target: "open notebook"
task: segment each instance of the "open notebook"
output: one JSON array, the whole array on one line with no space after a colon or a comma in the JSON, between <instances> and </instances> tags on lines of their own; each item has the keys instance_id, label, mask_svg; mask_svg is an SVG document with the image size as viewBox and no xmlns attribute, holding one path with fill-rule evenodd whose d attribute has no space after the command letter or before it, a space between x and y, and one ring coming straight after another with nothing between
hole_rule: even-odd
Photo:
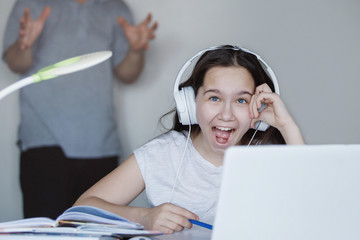
<instances>
[{"instance_id":1,"label":"open notebook","mask_svg":"<svg viewBox=\"0 0 360 240\"><path fill-rule=\"evenodd\" d=\"M295 240L312 239L321 240L360 239L360 145L309 145L305 146L275 146L233 147L226 151L223 176L216 216L211 240L238 239Z\"/></svg>"}]
</instances>

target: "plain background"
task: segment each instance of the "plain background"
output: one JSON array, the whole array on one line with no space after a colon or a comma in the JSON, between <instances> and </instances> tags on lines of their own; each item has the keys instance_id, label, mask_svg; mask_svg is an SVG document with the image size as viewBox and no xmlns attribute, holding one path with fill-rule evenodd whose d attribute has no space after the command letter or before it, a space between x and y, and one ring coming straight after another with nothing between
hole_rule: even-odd
<instances>
[{"instance_id":1,"label":"plain background","mask_svg":"<svg viewBox=\"0 0 360 240\"><path fill-rule=\"evenodd\" d=\"M117 113L124 158L136 148L162 132L158 122L160 117L174 107L172 95L174 80L183 63L202 49L215 45L233 44L247 48L256 52L272 67L278 79L282 98L302 130L308 144L360 144L359 128L360 115L357 104L360 86L359 70L360 66L360 0L306 0L302 1L276 0L229 0L225 1L205 0L187 0L177 1L155 0L126 0L133 12L136 23L141 22L148 12L152 12L154 18L160 23L156 38L152 43L146 57L148 62L139 80L134 85L114 84L115 104ZM16 92L0 102L0 220L4 221L22 218L21 193L19 183L19 152L16 146L17 125L19 121L18 96ZM0 25L1 42L7 19L15 0L0 1ZM2 61L0 67L0 89L19 79L18 75L11 73ZM144 199L142 195L135 204L144 204Z\"/></svg>"}]
</instances>

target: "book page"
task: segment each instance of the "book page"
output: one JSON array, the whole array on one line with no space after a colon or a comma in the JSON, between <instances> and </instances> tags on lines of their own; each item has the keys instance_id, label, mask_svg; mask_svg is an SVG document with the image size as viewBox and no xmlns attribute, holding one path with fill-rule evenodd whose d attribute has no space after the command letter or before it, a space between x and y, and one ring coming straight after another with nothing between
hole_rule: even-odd
<instances>
[{"instance_id":1,"label":"book page","mask_svg":"<svg viewBox=\"0 0 360 240\"><path fill-rule=\"evenodd\" d=\"M98 208L90 206L75 206L67 210L56 219L57 224L60 225L62 221L68 224L72 222L75 224L73 225L79 224L79 222L91 223L106 224L116 225L118 228L129 229L142 229L144 228L141 224L133 222L127 219L115 214L105 210Z\"/></svg>"},{"instance_id":2,"label":"book page","mask_svg":"<svg viewBox=\"0 0 360 240\"><path fill-rule=\"evenodd\" d=\"M45 217L33 217L35 218L30 218L17 220L5 222L0 223L0 229L3 228L23 227L52 227L55 225L55 221L49 218Z\"/></svg>"}]
</instances>

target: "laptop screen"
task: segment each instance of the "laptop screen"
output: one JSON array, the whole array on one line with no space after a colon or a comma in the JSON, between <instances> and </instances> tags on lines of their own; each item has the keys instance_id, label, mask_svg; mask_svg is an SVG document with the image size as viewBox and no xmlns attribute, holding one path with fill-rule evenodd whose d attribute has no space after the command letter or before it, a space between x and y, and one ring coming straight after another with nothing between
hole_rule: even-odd
<instances>
[{"instance_id":1,"label":"laptop screen","mask_svg":"<svg viewBox=\"0 0 360 240\"><path fill-rule=\"evenodd\" d=\"M359 239L360 235L360 145L307 145L303 146L260 146L248 147L236 146L226 150L221 187L213 231L212 240L235 239L245 240L250 239L284 240L323 239L329 240L336 239Z\"/></svg>"}]
</instances>

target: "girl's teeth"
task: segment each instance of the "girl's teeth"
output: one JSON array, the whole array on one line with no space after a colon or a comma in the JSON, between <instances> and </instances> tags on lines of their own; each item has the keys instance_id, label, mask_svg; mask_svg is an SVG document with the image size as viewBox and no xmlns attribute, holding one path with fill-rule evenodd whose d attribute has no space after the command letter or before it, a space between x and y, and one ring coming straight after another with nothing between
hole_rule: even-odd
<instances>
[{"instance_id":1,"label":"girl's teeth","mask_svg":"<svg viewBox=\"0 0 360 240\"><path fill-rule=\"evenodd\" d=\"M230 131L233 129L229 128L221 127L215 127L218 129L224 131Z\"/></svg>"}]
</instances>

